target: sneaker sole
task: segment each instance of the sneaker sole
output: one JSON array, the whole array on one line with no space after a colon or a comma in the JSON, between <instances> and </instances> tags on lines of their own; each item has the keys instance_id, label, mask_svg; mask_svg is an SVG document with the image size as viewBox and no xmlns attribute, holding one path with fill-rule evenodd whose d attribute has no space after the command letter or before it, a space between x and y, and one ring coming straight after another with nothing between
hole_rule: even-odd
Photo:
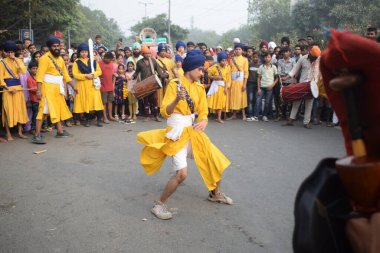
<instances>
[{"instance_id":1,"label":"sneaker sole","mask_svg":"<svg viewBox=\"0 0 380 253\"><path fill-rule=\"evenodd\" d=\"M157 216L154 212L153 208L152 207L151 212L152 214L159 219L164 220L169 220L173 218L173 216L166 218L162 218Z\"/></svg>"},{"instance_id":2,"label":"sneaker sole","mask_svg":"<svg viewBox=\"0 0 380 253\"><path fill-rule=\"evenodd\" d=\"M208 197L208 200L212 202L221 203L222 204L233 205L233 202L229 203L221 200Z\"/></svg>"}]
</instances>

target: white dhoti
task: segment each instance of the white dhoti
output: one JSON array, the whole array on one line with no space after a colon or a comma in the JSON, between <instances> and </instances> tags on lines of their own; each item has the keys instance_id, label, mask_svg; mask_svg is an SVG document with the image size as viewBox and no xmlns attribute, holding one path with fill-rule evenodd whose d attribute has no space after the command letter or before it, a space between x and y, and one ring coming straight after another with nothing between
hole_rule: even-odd
<instances>
[{"instance_id":1,"label":"white dhoti","mask_svg":"<svg viewBox=\"0 0 380 253\"><path fill-rule=\"evenodd\" d=\"M176 141L181 137L184 128L187 127L192 126L195 119L195 115L172 114L170 118L167 119L167 126L172 127L172 128L166 135L167 138ZM172 160L173 170L176 171L187 168L187 158L193 158L191 143L189 140L188 142L179 152L172 156Z\"/></svg>"}]
</instances>

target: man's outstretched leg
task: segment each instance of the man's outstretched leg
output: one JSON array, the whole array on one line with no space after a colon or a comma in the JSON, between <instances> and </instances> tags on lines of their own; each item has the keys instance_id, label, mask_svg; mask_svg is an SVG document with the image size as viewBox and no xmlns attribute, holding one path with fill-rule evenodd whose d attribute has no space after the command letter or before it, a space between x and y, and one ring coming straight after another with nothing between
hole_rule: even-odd
<instances>
[{"instance_id":1,"label":"man's outstretched leg","mask_svg":"<svg viewBox=\"0 0 380 253\"><path fill-rule=\"evenodd\" d=\"M208 198L209 201L221 203L232 205L233 204L233 200L220 191L220 187L221 181L219 181L218 183L217 181L217 186L214 190L210 191Z\"/></svg>"},{"instance_id":2,"label":"man's outstretched leg","mask_svg":"<svg viewBox=\"0 0 380 253\"><path fill-rule=\"evenodd\" d=\"M159 218L164 220L173 218L172 217L172 213L167 210L166 202L170 196L174 193L179 185L186 179L187 175L187 168L183 168L183 169L178 170L174 176L169 180L160 198L151 210L153 214L154 214Z\"/></svg>"}]
</instances>

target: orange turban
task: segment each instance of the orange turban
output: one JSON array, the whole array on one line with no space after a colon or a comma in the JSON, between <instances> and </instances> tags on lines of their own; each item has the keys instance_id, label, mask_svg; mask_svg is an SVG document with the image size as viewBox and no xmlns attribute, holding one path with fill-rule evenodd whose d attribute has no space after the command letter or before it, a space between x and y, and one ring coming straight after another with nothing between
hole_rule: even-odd
<instances>
[{"instance_id":1,"label":"orange turban","mask_svg":"<svg viewBox=\"0 0 380 253\"><path fill-rule=\"evenodd\" d=\"M150 53L150 52L149 48L145 45L142 45L141 50L141 52L142 54L146 53Z\"/></svg>"},{"instance_id":2,"label":"orange turban","mask_svg":"<svg viewBox=\"0 0 380 253\"><path fill-rule=\"evenodd\" d=\"M309 52L311 56L315 57L319 57L321 54L321 49L319 48L320 47L315 45L311 47Z\"/></svg>"}]
</instances>

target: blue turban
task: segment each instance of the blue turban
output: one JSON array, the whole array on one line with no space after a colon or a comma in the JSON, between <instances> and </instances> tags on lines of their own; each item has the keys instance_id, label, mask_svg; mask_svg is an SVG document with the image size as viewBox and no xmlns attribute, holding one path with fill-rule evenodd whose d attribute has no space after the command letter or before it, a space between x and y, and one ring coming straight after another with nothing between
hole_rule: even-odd
<instances>
[{"instance_id":1,"label":"blue turban","mask_svg":"<svg viewBox=\"0 0 380 253\"><path fill-rule=\"evenodd\" d=\"M243 49L244 45L241 43L237 43L236 45L235 43L234 49L240 48Z\"/></svg>"},{"instance_id":2,"label":"blue turban","mask_svg":"<svg viewBox=\"0 0 380 253\"><path fill-rule=\"evenodd\" d=\"M134 50L136 48L138 48L140 52L141 50L141 44L137 42L136 42L132 44L131 49Z\"/></svg>"},{"instance_id":3,"label":"blue turban","mask_svg":"<svg viewBox=\"0 0 380 253\"><path fill-rule=\"evenodd\" d=\"M185 48L183 49L186 49L186 44L182 41L177 41L176 46L175 45L177 52L180 46L181 48L181 46Z\"/></svg>"},{"instance_id":4,"label":"blue turban","mask_svg":"<svg viewBox=\"0 0 380 253\"><path fill-rule=\"evenodd\" d=\"M77 48L77 54L78 58L80 57L80 53L81 51L85 51L89 52L89 46L85 43L81 43Z\"/></svg>"},{"instance_id":5,"label":"blue turban","mask_svg":"<svg viewBox=\"0 0 380 253\"><path fill-rule=\"evenodd\" d=\"M165 43L160 43L158 46L158 53L159 53L164 50L167 51L168 48L167 47Z\"/></svg>"},{"instance_id":6,"label":"blue turban","mask_svg":"<svg viewBox=\"0 0 380 253\"><path fill-rule=\"evenodd\" d=\"M199 67L204 66L205 61L205 57L201 50L194 49L187 53L187 54L184 60L183 61L183 65L182 65L184 72L187 72L195 69Z\"/></svg>"},{"instance_id":7,"label":"blue turban","mask_svg":"<svg viewBox=\"0 0 380 253\"><path fill-rule=\"evenodd\" d=\"M228 59L228 55L225 51L221 51L217 56L217 61L220 62L225 59Z\"/></svg>"},{"instance_id":8,"label":"blue turban","mask_svg":"<svg viewBox=\"0 0 380 253\"><path fill-rule=\"evenodd\" d=\"M4 42L3 44L3 48L5 52L13 51L13 52L17 51L18 48L17 47L16 43L13 41L9 41L11 40Z\"/></svg>"},{"instance_id":9,"label":"blue turban","mask_svg":"<svg viewBox=\"0 0 380 253\"><path fill-rule=\"evenodd\" d=\"M179 62L177 61L183 62L183 60L182 56L181 56L177 54L176 56L175 54L175 62Z\"/></svg>"},{"instance_id":10,"label":"blue turban","mask_svg":"<svg viewBox=\"0 0 380 253\"><path fill-rule=\"evenodd\" d=\"M46 43L46 44L49 48L54 44L60 44L60 40L57 38L53 36L51 36Z\"/></svg>"}]
</instances>

